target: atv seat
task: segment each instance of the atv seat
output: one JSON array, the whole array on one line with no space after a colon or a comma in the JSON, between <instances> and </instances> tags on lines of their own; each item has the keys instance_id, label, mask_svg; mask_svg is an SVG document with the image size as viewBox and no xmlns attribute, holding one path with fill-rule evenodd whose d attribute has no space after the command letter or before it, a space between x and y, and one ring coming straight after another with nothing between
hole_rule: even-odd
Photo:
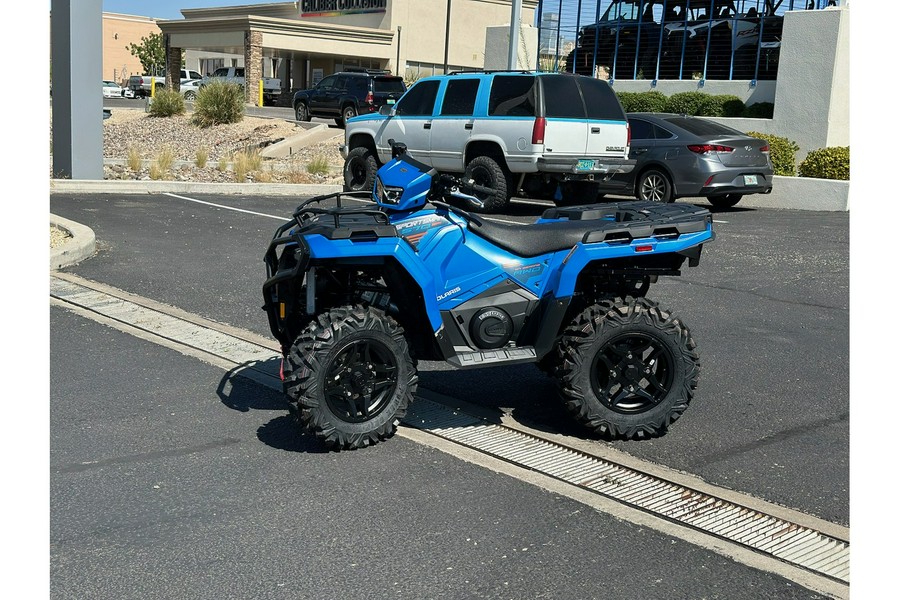
<instances>
[{"instance_id":1,"label":"atv seat","mask_svg":"<svg viewBox=\"0 0 900 600\"><path fill-rule=\"evenodd\" d=\"M621 224L599 221L564 221L516 225L495 222L483 219L469 221L469 231L518 256L531 257L563 250L567 250L584 240L586 235L607 225L618 229Z\"/></svg>"}]
</instances>

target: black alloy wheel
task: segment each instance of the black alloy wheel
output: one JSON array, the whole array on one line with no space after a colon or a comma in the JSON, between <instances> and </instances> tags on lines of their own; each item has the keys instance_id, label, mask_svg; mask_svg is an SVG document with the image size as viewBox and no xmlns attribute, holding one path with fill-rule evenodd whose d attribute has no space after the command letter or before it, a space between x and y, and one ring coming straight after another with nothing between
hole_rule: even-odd
<instances>
[{"instance_id":1,"label":"black alloy wheel","mask_svg":"<svg viewBox=\"0 0 900 600\"><path fill-rule=\"evenodd\" d=\"M661 435L687 408L693 396L699 376L699 360L693 338L681 319L646 298L625 297L602 301L587 308L571 322L564 332L557 349L557 366L554 372L560 394L568 411L586 427L607 438L639 439Z\"/></svg>"},{"instance_id":2,"label":"black alloy wheel","mask_svg":"<svg viewBox=\"0 0 900 600\"><path fill-rule=\"evenodd\" d=\"M673 382L673 357L667 347L658 339L646 333L630 332L608 341L597 353L590 370L592 389L602 404L613 411L625 414L643 412L659 404L670 390Z\"/></svg>"},{"instance_id":3,"label":"black alloy wheel","mask_svg":"<svg viewBox=\"0 0 900 600\"><path fill-rule=\"evenodd\" d=\"M378 309L361 306L345 306L320 314L303 329L285 356L283 364L283 387L289 399L289 408L302 426L324 441L327 447L337 450L362 448L376 443L393 435L415 393L418 379L415 363L411 357L403 329L395 320Z\"/></svg>"}]
</instances>

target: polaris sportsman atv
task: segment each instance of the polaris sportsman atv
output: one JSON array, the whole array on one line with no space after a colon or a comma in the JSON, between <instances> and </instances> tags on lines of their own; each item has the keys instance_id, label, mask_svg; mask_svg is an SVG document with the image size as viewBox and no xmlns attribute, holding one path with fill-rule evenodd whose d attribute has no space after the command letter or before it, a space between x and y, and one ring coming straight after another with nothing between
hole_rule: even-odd
<instances>
[{"instance_id":1,"label":"polaris sportsman atv","mask_svg":"<svg viewBox=\"0 0 900 600\"><path fill-rule=\"evenodd\" d=\"M659 435L686 410L698 382L699 366L694 340L683 321L644 296L660 275L679 275L683 263L698 265L703 244L714 239L710 212L692 205L628 201L549 209L533 224L514 225L488 220L444 202L456 198L478 205L476 194L491 193L470 181L439 173L408 155L404 145L391 142L393 159L379 169L374 191L329 194L304 201L276 232L264 257L268 276L262 288L270 327L283 348L282 378L290 409L303 426L335 449L361 448L393 435L417 387L417 360L445 361L461 369L532 362L556 380L565 405L581 424L609 438L640 438Z\"/></svg>"}]
</instances>

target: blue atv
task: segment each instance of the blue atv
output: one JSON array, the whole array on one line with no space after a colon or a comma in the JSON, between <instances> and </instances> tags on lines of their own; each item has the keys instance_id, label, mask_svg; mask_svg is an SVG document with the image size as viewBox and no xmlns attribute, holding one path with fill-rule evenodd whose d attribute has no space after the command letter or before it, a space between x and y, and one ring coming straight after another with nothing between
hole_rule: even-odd
<instances>
[{"instance_id":1,"label":"blue atv","mask_svg":"<svg viewBox=\"0 0 900 600\"><path fill-rule=\"evenodd\" d=\"M263 291L270 328L282 347L282 378L290 409L301 425L334 449L359 449L391 436L416 393L418 360L443 361L462 369L531 362L556 379L562 400L577 420L604 437L637 439L659 435L686 410L696 387L700 370L694 341L683 321L644 296L660 275L679 275L683 263L698 266L703 243L714 239L710 212L692 205L628 201L549 209L533 224L514 225L489 220L455 207L455 200L478 206L478 196L491 193L473 182L438 172L409 156L404 145L391 141L393 159L378 170L374 191L323 195L303 202L275 234L265 255L267 275Z\"/></svg>"}]
</instances>

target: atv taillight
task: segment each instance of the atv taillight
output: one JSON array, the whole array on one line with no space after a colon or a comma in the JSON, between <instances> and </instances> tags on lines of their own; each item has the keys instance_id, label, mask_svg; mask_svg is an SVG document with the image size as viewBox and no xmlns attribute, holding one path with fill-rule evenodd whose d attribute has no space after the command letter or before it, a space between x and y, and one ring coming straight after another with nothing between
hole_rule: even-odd
<instances>
[{"instance_id":1,"label":"atv taillight","mask_svg":"<svg viewBox=\"0 0 900 600\"><path fill-rule=\"evenodd\" d=\"M543 144L544 140L546 123L546 119L543 117L536 117L533 127L532 141L530 142L534 145Z\"/></svg>"},{"instance_id":2,"label":"atv taillight","mask_svg":"<svg viewBox=\"0 0 900 600\"><path fill-rule=\"evenodd\" d=\"M374 104L374 98L373 94L370 90L365 98L365 102L370 105Z\"/></svg>"},{"instance_id":3,"label":"atv taillight","mask_svg":"<svg viewBox=\"0 0 900 600\"><path fill-rule=\"evenodd\" d=\"M688 145L688 149L693 152L700 154L715 153L729 153L734 151L734 148L722 145L716 145L704 144L702 145Z\"/></svg>"}]
</instances>

